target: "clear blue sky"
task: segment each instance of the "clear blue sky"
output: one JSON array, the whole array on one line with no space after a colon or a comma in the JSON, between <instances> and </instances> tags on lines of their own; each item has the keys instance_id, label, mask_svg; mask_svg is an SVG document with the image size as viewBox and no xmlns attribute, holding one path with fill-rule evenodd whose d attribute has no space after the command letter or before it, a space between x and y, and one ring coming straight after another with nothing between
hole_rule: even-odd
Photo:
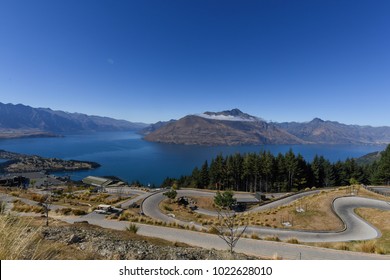
<instances>
[{"instance_id":1,"label":"clear blue sky","mask_svg":"<svg viewBox=\"0 0 390 280\"><path fill-rule=\"evenodd\" d=\"M108 116L133 121L152 122L182 117L187 114L238 108L247 113L274 121L308 121L315 117L351 124L390 125L390 1L332 0L258 0L254 1L204 0L131 0L127 1L37 0L1 0L0 5L0 103L20 103L36 107L47 107L66 111Z\"/></svg>"}]
</instances>

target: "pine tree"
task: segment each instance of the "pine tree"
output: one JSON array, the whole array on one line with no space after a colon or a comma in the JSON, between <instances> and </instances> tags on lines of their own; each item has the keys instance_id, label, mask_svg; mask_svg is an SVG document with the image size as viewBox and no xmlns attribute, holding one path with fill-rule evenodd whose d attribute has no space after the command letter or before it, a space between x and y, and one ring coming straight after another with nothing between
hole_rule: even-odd
<instances>
[{"instance_id":1,"label":"pine tree","mask_svg":"<svg viewBox=\"0 0 390 280\"><path fill-rule=\"evenodd\" d=\"M382 184L389 185L390 183L390 146L389 144L383 153L382 151L381 157L378 164L377 169L378 167L377 172L376 177L377 175L377 181Z\"/></svg>"},{"instance_id":2,"label":"pine tree","mask_svg":"<svg viewBox=\"0 0 390 280\"><path fill-rule=\"evenodd\" d=\"M210 182L209 171L207 159L202 166L200 172L200 188L206 188L208 187Z\"/></svg>"}]
</instances>

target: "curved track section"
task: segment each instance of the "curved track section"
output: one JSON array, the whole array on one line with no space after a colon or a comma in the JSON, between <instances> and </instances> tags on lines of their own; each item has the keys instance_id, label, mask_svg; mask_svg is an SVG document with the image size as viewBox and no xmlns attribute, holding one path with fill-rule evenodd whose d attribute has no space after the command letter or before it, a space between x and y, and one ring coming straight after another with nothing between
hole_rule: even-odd
<instances>
[{"instance_id":1,"label":"curved track section","mask_svg":"<svg viewBox=\"0 0 390 280\"><path fill-rule=\"evenodd\" d=\"M344 230L340 231L313 231L276 229L260 227L248 227L247 230L250 233L254 233L263 236L276 235L281 239L296 238L300 241L305 242L339 242L363 240L370 240L381 236L381 233L372 225L355 214L354 210L357 208L373 208L390 211L390 204L384 201L359 197L340 197L333 202L334 212L340 217L344 224Z\"/></svg>"},{"instance_id":2,"label":"curved track section","mask_svg":"<svg viewBox=\"0 0 390 280\"><path fill-rule=\"evenodd\" d=\"M368 240L380 237L381 233L369 223L355 214L354 210L357 208L373 208L390 211L390 202L367 198L350 196L352 197L342 197L338 198L333 201L333 209L343 222L345 227L343 231L317 231L295 230L280 229L261 227L256 227L252 226L247 228L247 233L251 234L253 233L263 237L265 236L276 235L281 239L296 238L302 242L340 242L358 240ZM205 229L201 225L197 225L192 222L185 222L168 216L160 212L158 205L165 197L161 192L148 197L144 202L143 207L145 215L167 222L179 224L183 226L189 226L193 225L199 229ZM288 204L293 202L301 197L318 193L318 191L312 191L298 194L249 210L253 212L261 211ZM213 197L214 193L192 190L179 190L178 195ZM200 210L201 213L215 215L215 212L203 210Z\"/></svg>"}]
</instances>

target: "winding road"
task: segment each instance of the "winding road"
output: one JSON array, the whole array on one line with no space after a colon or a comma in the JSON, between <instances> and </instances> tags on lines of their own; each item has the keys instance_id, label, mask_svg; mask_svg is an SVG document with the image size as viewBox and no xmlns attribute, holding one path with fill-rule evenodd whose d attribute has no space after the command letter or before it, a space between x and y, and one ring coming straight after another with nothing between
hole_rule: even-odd
<instances>
[{"instance_id":1,"label":"winding road","mask_svg":"<svg viewBox=\"0 0 390 280\"><path fill-rule=\"evenodd\" d=\"M374 208L382 210L390 210L390 202L367 198L351 196L337 198L333 202L333 210L340 218L344 224L344 229L340 231L320 231L294 230L263 227L251 226L247 228L247 233L250 234L254 233L262 237L275 235L284 240L291 238L295 238L302 242L339 242L361 240L368 240L380 237L381 233L372 225L355 214L354 210L357 208ZM183 226L194 226L198 229L207 229L199 224L191 222L186 222L167 215L161 212L158 205L166 198L161 191L151 195L144 200L142 205L143 211L147 216L169 223L176 223ZM292 203L300 198L318 193L318 190L311 191L300 193L251 209L250 212L255 212L267 210ZM178 196L190 196L213 197L215 193L196 190L178 190ZM208 215L217 216L217 212L201 209L196 212ZM236 197L241 196L238 193Z\"/></svg>"},{"instance_id":2,"label":"winding road","mask_svg":"<svg viewBox=\"0 0 390 280\"><path fill-rule=\"evenodd\" d=\"M373 208L390 211L390 202L360 197L349 196L338 198L333 201L333 209L345 224L345 229L337 232L325 232L303 231L255 227L248 227L247 233L255 232L260 235L278 235L281 240L294 237L303 242L329 242L373 239L382 235L377 229L354 213L355 208ZM390 255L379 255L337 250L294 244L241 238L234 251L252 255L271 258L276 255L284 259L303 259L312 260L321 259L336 260L351 259L355 260L360 259L366 260L375 259L390 260ZM216 235L199 232L173 228L141 224L137 224L139 228L138 234L147 236L160 238L174 242L182 242L190 245L209 249L213 248L226 251L226 244ZM185 225L194 225L194 224L177 220L164 214L159 211L158 204L166 197L160 192L144 193L134 199L144 199L142 207L145 214L153 218ZM88 223L111 229L124 230L128 226L128 222L105 219L105 216L93 212L85 216L79 217L62 216L56 218L69 223L88 221ZM297 194L253 209L250 211L260 211L291 203L304 196L315 194L318 190ZM180 190L178 195L213 197L215 193L195 190ZM1 200L10 202L15 198L4 194L0 194Z\"/></svg>"}]
</instances>

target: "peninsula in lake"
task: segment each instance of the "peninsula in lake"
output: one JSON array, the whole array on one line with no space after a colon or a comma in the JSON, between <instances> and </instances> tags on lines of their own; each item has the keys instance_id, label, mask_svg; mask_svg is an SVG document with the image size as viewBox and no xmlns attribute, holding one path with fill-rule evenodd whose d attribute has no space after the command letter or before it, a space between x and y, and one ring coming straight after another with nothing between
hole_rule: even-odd
<instances>
[{"instance_id":1,"label":"peninsula in lake","mask_svg":"<svg viewBox=\"0 0 390 280\"><path fill-rule=\"evenodd\" d=\"M0 164L0 172L14 173L35 172L39 172L43 171L48 172L71 171L89 170L94 169L100 167L100 164L93 162L88 161L66 160L55 158L45 158L40 156L34 155L30 155L22 154L0 150L0 159L6 160L6 162Z\"/></svg>"}]
</instances>

